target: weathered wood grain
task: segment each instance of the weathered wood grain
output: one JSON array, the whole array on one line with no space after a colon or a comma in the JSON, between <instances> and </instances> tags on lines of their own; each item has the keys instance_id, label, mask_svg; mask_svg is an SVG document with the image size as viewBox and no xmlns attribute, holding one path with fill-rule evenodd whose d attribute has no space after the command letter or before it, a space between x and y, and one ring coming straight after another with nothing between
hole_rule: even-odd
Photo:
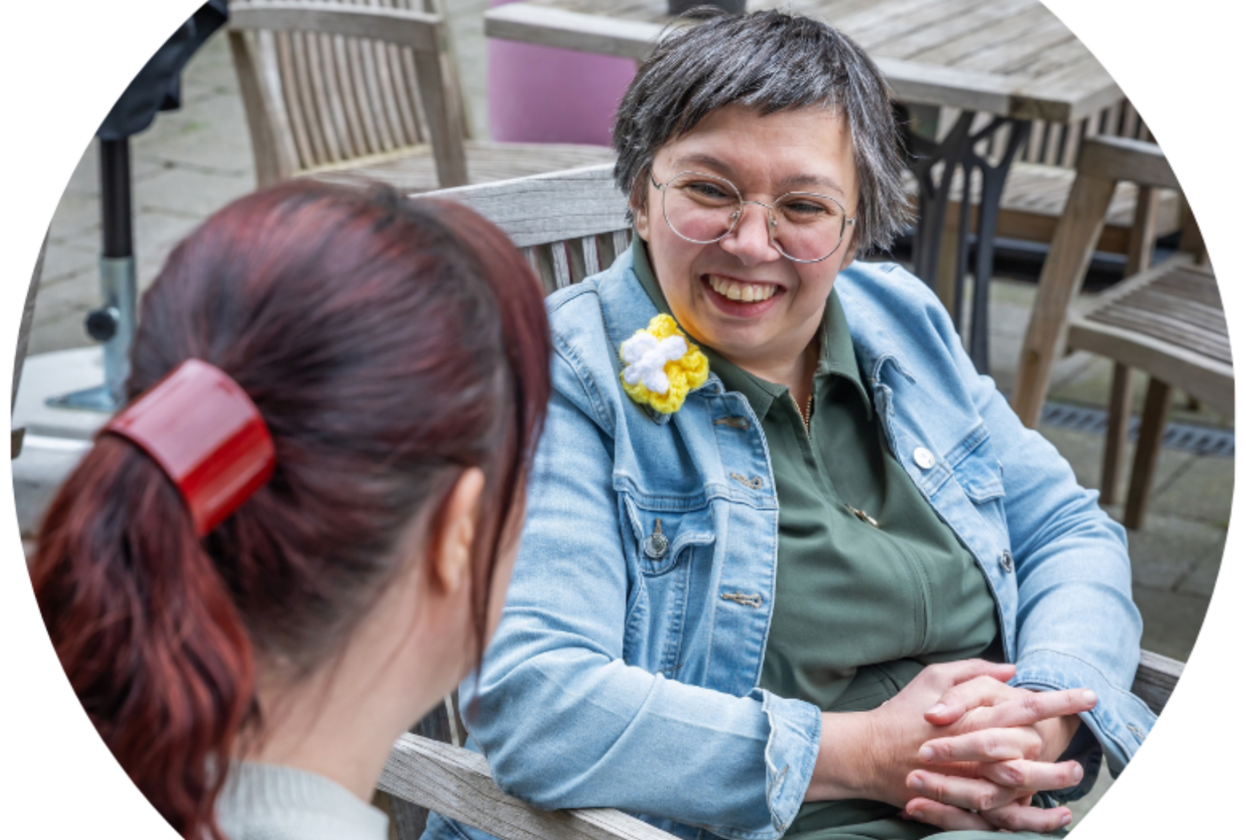
<instances>
[{"instance_id":1,"label":"weathered wood grain","mask_svg":"<svg viewBox=\"0 0 1246 840\"><path fill-rule=\"evenodd\" d=\"M1048 390L1052 367L1063 351L1069 305L1081 287L1115 186L1115 181L1082 171L1074 183L1065 212L1058 225L1051 248L1040 275L1038 291L1023 344L1012 396L1012 407L1025 425L1035 428Z\"/></svg>"},{"instance_id":2,"label":"weathered wood grain","mask_svg":"<svg viewBox=\"0 0 1246 840\"><path fill-rule=\"evenodd\" d=\"M502 229L518 247L524 248L626 230L630 227L626 220L627 203L623 194L614 188L611 164L538 175L531 177L431 193L430 197L446 197L469 205Z\"/></svg>"},{"instance_id":3,"label":"weathered wood grain","mask_svg":"<svg viewBox=\"0 0 1246 840\"><path fill-rule=\"evenodd\" d=\"M1148 269L1159 204L1158 189L1178 187L1176 178L1157 145L1119 137L1095 137L1084 140L1072 193L1039 280L1039 289L1024 342L1012 399L1013 408L1025 424L1034 427L1046 396L1052 364L1065 348L1103 355L1115 362L1103 477L1106 500L1115 499L1129 405L1128 368L1138 368L1150 376L1123 519L1128 528L1142 527L1173 385L1231 419L1234 414L1235 381L1227 326L1216 280L1209 268L1193 267L1191 255L1181 255ZM1137 273L1097 297L1080 315L1071 315L1070 304L1082 284L1115 185L1122 180L1136 181L1140 190L1126 268Z\"/></svg>"},{"instance_id":4,"label":"weathered wood grain","mask_svg":"<svg viewBox=\"0 0 1246 840\"><path fill-rule=\"evenodd\" d=\"M657 23L624 20L526 4L511 4L492 9L485 15L485 35L489 37L638 60L648 57L665 27Z\"/></svg>"},{"instance_id":5,"label":"weathered wood grain","mask_svg":"<svg viewBox=\"0 0 1246 840\"><path fill-rule=\"evenodd\" d=\"M382 791L494 835L502 840L671 840L671 835L621 812L609 809L540 810L502 792L493 781L486 761L482 756L457 747L408 734L397 741L378 785Z\"/></svg>"},{"instance_id":6,"label":"weathered wood grain","mask_svg":"<svg viewBox=\"0 0 1246 840\"><path fill-rule=\"evenodd\" d=\"M1038 118L1063 123L1088 117L1122 99L1122 93L1085 47L1037 0L877 0L867 3L844 0L758 0L749 9L778 7L824 19L861 44L874 57L899 99L916 104L939 104L1028 119ZM647 56L670 22L664 1L610 3L605 0L528 0L490 9L485 16L486 36L641 60Z\"/></svg>"},{"instance_id":7,"label":"weathered wood grain","mask_svg":"<svg viewBox=\"0 0 1246 840\"><path fill-rule=\"evenodd\" d=\"M1146 703L1157 715L1165 707L1183 672L1184 663L1143 649L1138 670L1131 691Z\"/></svg>"},{"instance_id":8,"label":"weathered wood grain","mask_svg":"<svg viewBox=\"0 0 1246 840\"><path fill-rule=\"evenodd\" d=\"M514 177L614 160L611 152L604 147L563 144L464 143L466 119L452 57L442 49L445 34L438 0L236 0L231 5L231 41L253 143L257 175L261 186L292 177L308 176L337 181L381 180L406 193Z\"/></svg>"},{"instance_id":9,"label":"weathered wood grain","mask_svg":"<svg viewBox=\"0 0 1246 840\"><path fill-rule=\"evenodd\" d=\"M323 3L306 0L249 0L230 3L230 27L237 29L257 29L331 33L345 36L407 45L420 52L436 53L439 49L439 16L410 10Z\"/></svg>"}]
</instances>

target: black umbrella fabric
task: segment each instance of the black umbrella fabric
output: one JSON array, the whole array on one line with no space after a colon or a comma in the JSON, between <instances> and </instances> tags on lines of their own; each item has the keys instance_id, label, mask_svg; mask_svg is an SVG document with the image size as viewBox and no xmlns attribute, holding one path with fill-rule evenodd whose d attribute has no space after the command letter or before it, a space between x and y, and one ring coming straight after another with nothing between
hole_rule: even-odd
<instances>
[{"instance_id":1,"label":"black umbrella fabric","mask_svg":"<svg viewBox=\"0 0 1246 840\"><path fill-rule=\"evenodd\" d=\"M190 59L212 34L228 20L228 12L225 0L209 0L164 43L136 76L109 113L96 133L102 140L118 140L142 132L150 126L159 111L176 110L181 104L181 73Z\"/></svg>"}]
</instances>

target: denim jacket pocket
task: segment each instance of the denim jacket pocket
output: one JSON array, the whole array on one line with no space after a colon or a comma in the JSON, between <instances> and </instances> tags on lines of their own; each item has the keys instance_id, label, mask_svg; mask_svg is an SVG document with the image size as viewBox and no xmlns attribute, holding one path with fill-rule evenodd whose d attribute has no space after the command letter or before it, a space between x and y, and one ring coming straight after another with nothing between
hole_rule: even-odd
<instances>
[{"instance_id":1,"label":"denim jacket pocket","mask_svg":"<svg viewBox=\"0 0 1246 840\"><path fill-rule=\"evenodd\" d=\"M953 475L970 500L979 505L1005 497L1005 491L1001 477L1001 468L993 458L987 459L970 456L954 468Z\"/></svg>"},{"instance_id":2,"label":"denim jacket pocket","mask_svg":"<svg viewBox=\"0 0 1246 840\"><path fill-rule=\"evenodd\" d=\"M976 433L971 435L958 447L964 454L952 467L953 479L980 515L995 532L1005 549L1009 543L1005 501L1006 491L1003 483L1002 467L989 436L981 427Z\"/></svg>"},{"instance_id":3,"label":"denim jacket pocket","mask_svg":"<svg viewBox=\"0 0 1246 840\"><path fill-rule=\"evenodd\" d=\"M621 517L630 524L632 540L625 537L625 551L632 556L633 568L638 569L630 591L624 641L624 658L628 663L675 679L684 663L682 659L687 626L696 624L705 600L689 590L697 589L697 581L708 573L705 562L712 562L715 538L711 508L707 505L691 508L676 504L663 504L656 510L624 492L620 494Z\"/></svg>"},{"instance_id":4,"label":"denim jacket pocket","mask_svg":"<svg viewBox=\"0 0 1246 840\"><path fill-rule=\"evenodd\" d=\"M1004 497L1005 492L1002 480L1002 465L995 452L989 432L984 424L980 423L956 445L951 448L945 456L956 482L974 504L981 504Z\"/></svg>"},{"instance_id":5,"label":"denim jacket pocket","mask_svg":"<svg viewBox=\"0 0 1246 840\"><path fill-rule=\"evenodd\" d=\"M654 577L668 573L678 565L680 559L688 555L690 547L711 545L715 539L712 512L708 505L693 510L657 510L640 504L628 494L622 493L621 502L626 519L630 522L634 538L637 566L646 577Z\"/></svg>"}]
</instances>

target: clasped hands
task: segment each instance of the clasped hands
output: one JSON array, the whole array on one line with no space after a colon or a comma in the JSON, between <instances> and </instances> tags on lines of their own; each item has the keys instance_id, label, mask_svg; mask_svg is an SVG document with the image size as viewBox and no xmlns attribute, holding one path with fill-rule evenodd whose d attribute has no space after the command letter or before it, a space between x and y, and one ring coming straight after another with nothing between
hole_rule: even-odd
<instances>
[{"instance_id":1,"label":"clasped hands","mask_svg":"<svg viewBox=\"0 0 1246 840\"><path fill-rule=\"evenodd\" d=\"M1072 815L1067 808L1042 809L1030 804L1037 791L1065 789L1081 781L1083 770L1076 761L1058 762L1080 724L1077 714L1094 708L1095 693L1081 689L1037 693L1005 684L1016 673L1014 665L967 660L926 667L914 680L886 704L870 712L824 713L822 735L815 771L806 796L807 801L860 798L882 801L904 808L903 816L950 830L968 829L1051 832L1069 824Z\"/></svg>"}]
</instances>

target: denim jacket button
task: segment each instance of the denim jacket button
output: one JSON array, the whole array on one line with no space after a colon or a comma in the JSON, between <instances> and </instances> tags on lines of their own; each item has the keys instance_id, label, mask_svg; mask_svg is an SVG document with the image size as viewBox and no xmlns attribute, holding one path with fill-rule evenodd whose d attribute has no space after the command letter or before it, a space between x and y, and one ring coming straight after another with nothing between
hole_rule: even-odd
<instances>
[{"instance_id":1,"label":"denim jacket button","mask_svg":"<svg viewBox=\"0 0 1246 840\"><path fill-rule=\"evenodd\" d=\"M923 447L918 447L913 454L913 458L917 466L923 470L927 470L933 467L935 463L935 459L932 453L927 449Z\"/></svg>"},{"instance_id":2,"label":"denim jacket button","mask_svg":"<svg viewBox=\"0 0 1246 840\"><path fill-rule=\"evenodd\" d=\"M999 559L1000 565L1006 573L1011 573L1014 568L1014 564L1012 556L1008 550L1004 550Z\"/></svg>"},{"instance_id":3,"label":"denim jacket button","mask_svg":"<svg viewBox=\"0 0 1246 840\"><path fill-rule=\"evenodd\" d=\"M664 557L669 546L669 542L666 536L662 532L661 519L656 519L654 531L644 540L644 552L647 557L652 560L659 560Z\"/></svg>"}]
</instances>

